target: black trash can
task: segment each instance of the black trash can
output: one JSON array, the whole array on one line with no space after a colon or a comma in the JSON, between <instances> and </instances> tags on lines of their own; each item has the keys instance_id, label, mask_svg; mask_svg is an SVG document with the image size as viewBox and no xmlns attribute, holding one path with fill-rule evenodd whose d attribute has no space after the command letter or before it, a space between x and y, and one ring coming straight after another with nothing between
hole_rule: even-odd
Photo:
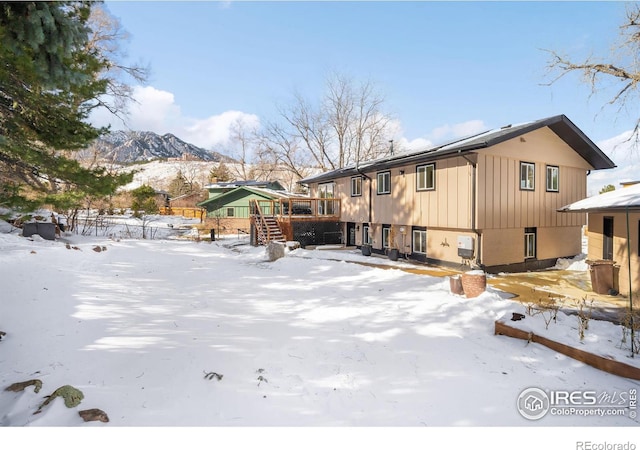
<instances>
[{"instance_id":1,"label":"black trash can","mask_svg":"<svg viewBox=\"0 0 640 450\"><path fill-rule=\"evenodd\" d=\"M213 229L210 229L210 237L212 242L215 241L215 229L211 228Z\"/></svg>"}]
</instances>

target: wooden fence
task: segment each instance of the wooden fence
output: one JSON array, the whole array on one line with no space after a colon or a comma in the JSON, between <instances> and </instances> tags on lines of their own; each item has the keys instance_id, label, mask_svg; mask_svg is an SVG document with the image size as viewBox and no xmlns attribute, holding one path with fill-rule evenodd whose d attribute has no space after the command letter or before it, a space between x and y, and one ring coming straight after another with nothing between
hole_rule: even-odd
<instances>
[{"instance_id":1,"label":"wooden fence","mask_svg":"<svg viewBox=\"0 0 640 450\"><path fill-rule=\"evenodd\" d=\"M182 216L186 218L194 218L198 219L202 222L206 214L206 210L202 208L186 207L161 207L158 212L162 215L175 215Z\"/></svg>"}]
</instances>

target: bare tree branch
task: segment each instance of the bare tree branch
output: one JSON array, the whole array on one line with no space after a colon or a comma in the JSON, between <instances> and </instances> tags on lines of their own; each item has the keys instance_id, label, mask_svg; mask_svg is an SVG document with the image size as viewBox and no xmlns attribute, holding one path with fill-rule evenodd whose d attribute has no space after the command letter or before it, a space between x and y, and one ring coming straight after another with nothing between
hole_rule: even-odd
<instances>
[{"instance_id":1,"label":"bare tree branch","mask_svg":"<svg viewBox=\"0 0 640 450\"><path fill-rule=\"evenodd\" d=\"M552 85L565 76L572 73L581 73L583 82L589 85L591 90L590 96L612 89L615 89L603 106L617 106L617 113L625 109L631 109L634 114L638 114L637 109L640 80L640 5L632 4L626 10L626 20L620 27L621 39L609 54L599 60L589 57L582 61L574 61L552 50L546 50L550 55L550 59L547 65L549 72L556 75L546 85ZM630 140L634 139L638 143L640 139L640 113L634 127Z\"/></svg>"}]
</instances>

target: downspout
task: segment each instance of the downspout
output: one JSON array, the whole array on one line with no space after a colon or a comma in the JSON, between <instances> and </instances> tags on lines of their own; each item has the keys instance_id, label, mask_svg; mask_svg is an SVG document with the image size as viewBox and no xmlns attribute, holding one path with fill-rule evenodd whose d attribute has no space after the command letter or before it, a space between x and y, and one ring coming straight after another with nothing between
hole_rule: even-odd
<instances>
[{"instance_id":1,"label":"downspout","mask_svg":"<svg viewBox=\"0 0 640 450\"><path fill-rule=\"evenodd\" d=\"M368 180L368 188L369 192L368 203L368 222L370 226L372 219L372 178L367 175L363 172L356 166L356 171L361 175Z\"/></svg>"},{"instance_id":2,"label":"downspout","mask_svg":"<svg viewBox=\"0 0 640 450\"><path fill-rule=\"evenodd\" d=\"M477 163L470 159L459 151L459 155L463 157L466 161L470 163L472 168L472 177L471 181L472 189L471 198L472 196L471 209L471 227L472 231L476 234L476 263L480 266L482 266L481 249L481 234L476 227L476 216L477 194L477 174L476 176L477 168Z\"/></svg>"}]
</instances>

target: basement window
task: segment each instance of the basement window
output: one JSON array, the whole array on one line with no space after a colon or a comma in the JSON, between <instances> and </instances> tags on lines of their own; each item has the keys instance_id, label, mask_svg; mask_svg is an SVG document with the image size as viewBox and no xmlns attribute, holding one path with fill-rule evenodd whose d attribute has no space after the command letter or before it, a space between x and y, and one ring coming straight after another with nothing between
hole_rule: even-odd
<instances>
[{"instance_id":1,"label":"basement window","mask_svg":"<svg viewBox=\"0 0 640 450\"><path fill-rule=\"evenodd\" d=\"M370 234L370 228L368 224L364 224L363 227L363 244L367 244L371 245L372 243L371 237Z\"/></svg>"},{"instance_id":2,"label":"basement window","mask_svg":"<svg viewBox=\"0 0 640 450\"><path fill-rule=\"evenodd\" d=\"M535 227L525 228L525 234L524 247L525 259L536 258L536 239L537 231Z\"/></svg>"},{"instance_id":3,"label":"basement window","mask_svg":"<svg viewBox=\"0 0 640 450\"><path fill-rule=\"evenodd\" d=\"M413 253L417 253L426 254L427 251L426 230L420 229L413 229L413 237L412 241L413 247Z\"/></svg>"}]
</instances>

